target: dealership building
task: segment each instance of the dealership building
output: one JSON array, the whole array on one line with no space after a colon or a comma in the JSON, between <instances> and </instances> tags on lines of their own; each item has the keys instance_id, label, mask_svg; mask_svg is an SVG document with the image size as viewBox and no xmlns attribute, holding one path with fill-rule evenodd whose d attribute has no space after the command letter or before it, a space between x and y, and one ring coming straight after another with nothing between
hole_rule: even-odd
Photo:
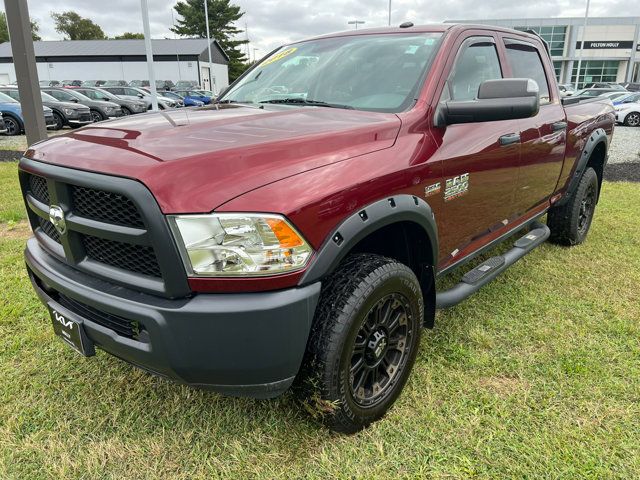
<instances>
[{"instance_id":1,"label":"dealership building","mask_svg":"<svg viewBox=\"0 0 640 480\"><path fill-rule=\"evenodd\" d=\"M95 40L35 41L34 46L39 80L144 80L149 78L146 60L145 40L128 39L126 40ZM228 85L228 65L229 59L216 40L211 43L211 64L208 63L207 39L152 39L155 78L159 80L192 80L198 82L203 88L219 92ZM0 84L14 83L16 79L10 42L0 44Z\"/></svg>"},{"instance_id":2,"label":"dealership building","mask_svg":"<svg viewBox=\"0 0 640 480\"><path fill-rule=\"evenodd\" d=\"M596 82L640 82L640 17L589 17L584 37L584 44L579 79L579 86ZM451 20L447 23L462 23L485 24L523 30L532 30L538 33L549 45L554 67L559 83L570 83L575 84L583 30L584 30L584 18L530 18L520 19Z\"/></svg>"}]
</instances>

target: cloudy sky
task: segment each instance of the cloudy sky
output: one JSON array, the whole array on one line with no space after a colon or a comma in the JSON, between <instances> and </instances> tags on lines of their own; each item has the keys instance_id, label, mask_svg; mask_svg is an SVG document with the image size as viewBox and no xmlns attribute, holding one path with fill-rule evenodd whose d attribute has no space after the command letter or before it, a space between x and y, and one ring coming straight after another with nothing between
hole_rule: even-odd
<instances>
[{"instance_id":1,"label":"cloudy sky","mask_svg":"<svg viewBox=\"0 0 640 480\"><path fill-rule=\"evenodd\" d=\"M357 19L367 22L364 27L383 26L387 24L388 0L235 0L245 13L240 26L243 30L246 21L252 48L258 48L258 56L281 44L309 36L352 28L346 21ZM517 18L583 16L586 0L448 0L438 2L423 0L392 0L392 24L398 24L408 19L417 24L440 22L447 19ZM29 0L31 16L39 22L43 39L53 40L62 38L54 28L49 12L71 10L91 19L102 27L107 35L112 36L126 31L141 32L140 1L136 0ZM150 13L152 36L158 38L171 37L172 9L177 0L148 0ZM637 0L591 0L590 16L623 16L640 15Z\"/></svg>"}]
</instances>

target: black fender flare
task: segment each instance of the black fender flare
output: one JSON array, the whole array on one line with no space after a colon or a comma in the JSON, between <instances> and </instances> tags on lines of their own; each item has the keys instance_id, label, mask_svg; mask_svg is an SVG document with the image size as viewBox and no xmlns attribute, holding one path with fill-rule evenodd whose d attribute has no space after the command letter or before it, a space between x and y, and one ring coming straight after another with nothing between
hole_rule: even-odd
<instances>
[{"instance_id":1,"label":"black fender flare","mask_svg":"<svg viewBox=\"0 0 640 480\"><path fill-rule=\"evenodd\" d=\"M587 167L590 158L594 150L599 144L604 142L606 148L608 148L608 141L605 130L602 128L596 128L591 134L587 140L581 154L576 163L576 167L570 180L566 191L563 197L553 206L563 206L578 186L583 174ZM605 166L606 164L606 156L605 158Z\"/></svg>"},{"instance_id":2,"label":"black fender flare","mask_svg":"<svg viewBox=\"0 0 640 480\"><path fill-rule=\"evenodd\" d=\"M399 222L412 222L422 227L429 240L433 261L431 267L437 266L438 248L438 236L434 213L428 203L422 199L412 195L402 194L388 197L372 203L358 210L343 221L339 225L325 241L314 257L311 264L298 284L303 285L318 281L333 271L353 247L363 239L380 228Z\"/></svg>"}]
</instances>

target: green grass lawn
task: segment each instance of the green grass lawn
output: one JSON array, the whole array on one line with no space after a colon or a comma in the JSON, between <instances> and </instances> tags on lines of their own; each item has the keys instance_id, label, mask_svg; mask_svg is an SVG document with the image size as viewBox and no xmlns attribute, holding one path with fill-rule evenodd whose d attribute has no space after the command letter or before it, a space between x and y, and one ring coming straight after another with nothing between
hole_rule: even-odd
<instances>
[{"instance_id":1,"label":"green grass lawn","mask_svg":"<svg viewBox=\"0 0 640 480\"><path fill-rule=\"evenodd\" d=\"M387 418L361 433L348 437L330 434L300 411L290 394L273 401L233 399L176 385L148 375L102 352L86 361L54 337L49 318L32 291L24 271L22 251L27 230L22 224L6 224L24 217L15 179L16 164L0 165L1 198L0 213L0 349L0 479L243 478L549 478L640 479L640 188L638 184L606 183L590 237L584 245L570 249L545 244L462 305L438 314L436 328L423 334L421 350L408 386Z\"/></svg>"}]
</instances>

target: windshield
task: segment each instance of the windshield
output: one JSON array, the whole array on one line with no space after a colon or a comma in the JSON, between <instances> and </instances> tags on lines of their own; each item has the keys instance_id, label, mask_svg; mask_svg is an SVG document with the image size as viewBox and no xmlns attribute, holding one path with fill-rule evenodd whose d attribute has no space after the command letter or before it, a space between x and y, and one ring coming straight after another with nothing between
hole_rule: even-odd
<instances>
[{"instance_id":1,"label":"windshield","mask_svg":"<svg viewBox=\"0 0 640 480\"><path fill-rule=\"evenodd\" d=\"M398 112L406 109L413 103L427 68L437 49L441 33L423 33L419 34L396 34L362 35L321 39L282 47L266 58L246 75L221 98L220 102L261 103L289 103L301 106L307 105L333 106L374 111Z\"/></svg>"},{"instance_id":2,"label":"windshield","mask_svg":"<svg viewBox=\"0 0 640 480\"><path fill-rule=\"evenodd\" d=\"M41 92L41 96L43 101L50 102L58 102L58 100L52 96L45 92Z\"/></svg>"},{"instance_id":3,"label":"windshield","mask_svg":"<svg viewBox=\"0 0 640 480\"><path fill-rule=\"evenodd\" d=\"M4 93L0 92L0 102L7 103L18 103L17 101L8 95Z\"/></svg>"},{"instance_id":4,"label":"windshield","mask_svg":"<svg viewBox=\"0 0 640 480\"><path fill-rule=\"evenodd\" d=\"M102 89L96 89L95 93L96 93L98 98L102 99L111 100L118 100L120 99L113 94L112 93Z\"/></svg>"}]
</instances>

